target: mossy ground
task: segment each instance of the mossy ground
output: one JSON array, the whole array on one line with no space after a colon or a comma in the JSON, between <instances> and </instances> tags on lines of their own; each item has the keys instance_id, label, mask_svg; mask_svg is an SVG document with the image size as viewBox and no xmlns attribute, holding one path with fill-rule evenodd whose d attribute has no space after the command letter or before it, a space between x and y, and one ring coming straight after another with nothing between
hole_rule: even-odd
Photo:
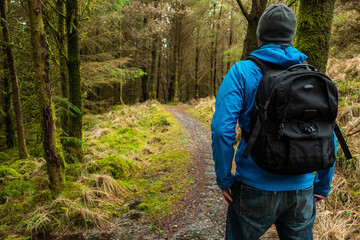
<instances>
[{"instance_id":1,"label":"mossy ground","mask_svg":"<svg viewBox=\"0 0 360 240\"><path fill-rule=\"evenodd\" d=\"M48 180L44 158L34 157L23 160L16 159L16 152L12 150L1 152L0 157L2 161L0 168L0 239L27 237L47 232L82 230L97 228L107 228L116 217L121 216L128 211L126 201L137 198L142 200L137 210L143 211L146 216L152 220L162 218L170 213L173 205L181 199L187 191L191 181L186 175L188 166L191 162L185 149L187 139L184 130L168 112L158 102L154 102L133 106L116 106L109 112L97 115L87 114L84 118L84 132L85 154L84 161L66 165L65 171L66 180L62 192L54 198L48 188Z\"/></svg>"}]
</instances>

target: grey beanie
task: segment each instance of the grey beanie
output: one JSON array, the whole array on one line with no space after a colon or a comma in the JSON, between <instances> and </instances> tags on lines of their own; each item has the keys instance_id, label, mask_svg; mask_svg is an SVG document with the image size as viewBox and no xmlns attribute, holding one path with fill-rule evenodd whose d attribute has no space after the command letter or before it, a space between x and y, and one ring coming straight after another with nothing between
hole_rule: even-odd
<instances>
[{"instance_id":1,"label":"grey beanie","mask_svg":"<svg viewBox=\"0 0 360 240\"><path fill-rule=\"evenodd\" d=\"M267 8L262 15L259 20L256 33L257 37L262 41L267 42L272 42L291 43L295 35L296 25L296 17L293 11L287 6L283 4L276 4L278 5L273 5Z\"/></svg>"}]
</instances>

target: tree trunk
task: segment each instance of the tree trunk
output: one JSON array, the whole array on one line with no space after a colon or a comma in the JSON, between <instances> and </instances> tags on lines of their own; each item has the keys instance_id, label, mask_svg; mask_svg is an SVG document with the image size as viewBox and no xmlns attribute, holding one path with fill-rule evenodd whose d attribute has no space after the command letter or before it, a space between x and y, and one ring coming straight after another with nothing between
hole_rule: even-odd
<instances>
[{"instance_id":1,"label":"tree trunk","mask_svg":"<svg viewBox=\"0 0 360 240\"><path fill-rule=\"evenodd\" d=\"M150 84L151 88L150 99L152 99L152 100L156 98L156 85L158 77L158 67L159 51L160 39L155 32L155 35L153 39L151 57L151 65Z\"/></svg>"},{"instance_id":2,"label":"tree trunk","mask_svg":"<svg viewBox=\"0 0 360 240\"><path fill-rule=\"evenodd\" d=\"M217 86L216 82L217 78L217 61L218 43L218 39L220 27L220 23L222 11L222 5L223 1L221 1L220 5L220 9L217 22L216 25L215 40L214 47L214 51L213 56L214 54L213 61L214 61L213 66L213 96L215 96L216 98L217 92Z\"/></svg>"},{"instance_id":3,"label":"tree trunk","mask_svg":"<svg viewBox=\"0 0 360 240\"><path fill-rule=\"evenodd\" d=\"M239 5L244 16L248 22L247 31L244 42L243 51L241 59L243 60L247 58L251 52L257 49L258 45L258 40L256 35L256 31L259 19L266 8L267 2L267 0L252 0L252 4L250 13L247 12L241 1L242 0L237 0L238 5Z\"/></svg>"},{"instance_id":4,"label":"tree trunk","mask_svg":"<svg viewBox=\"0 0 360 240\"><path fill-rule=\"evenodd\" d=\"M9 76L11 80L12 84L13 97L13 101L16 117L17 133L18 141L19 157L23 159L28 157L28 154L25 141L25 137L22 112L21 106L20 93L16 73L13 54L12 52L10 39L7 24L7 20L6 13L7 5L6 0L0 0L1 24L4 41L4 48L6 53L7 59L7 65L9 69Z\"/></svg>"},{"instance_id":5,"label":"tree trunk","mask_svg":"<svg viewBox=\"0 0 360 240\"><path fill-rule=\"evenodd\" d=\"M142 101L147 101L149 97L147 87L148 76L147 75L143 75L141 79L142 83ZM142 69L143 72L147 73L147 69L148 68L144 67Z\"/></svg>"},{"instance_id":6,"label":"tree trunk","mask_svg":"<svg viewBox=\"0 0 360 240\"><path fill-rule=\"evenodd\" d=\"M67 149L69 154L75 159L80 160L83 158L82 138L82 96L81 85L80 64L79 41L79 17L78 0L66 0L66 22L68 39L67 40L68 62L69 91L69 101L78 109L71 109L72 114L70 114L69 119L69 129L70 145Z\"/></svg>"},{"instance_id":7,"label":"tree trunk","mask_svg":"<svg viewBox=\"0 0 360 240\"><path fill-rule=\"evenodd\" d=\"M69 99L69 87L68 74L66 54L67 50L65 32L65 21L64 17L58 14L58 27L56 36L58 44L59 63L60 63L59 69L60 73L61 93L62 98ZM62 106L62 109L60 113L60 120L63 132L64 137L68 136L69 113L68 115L69 110L68 106L65 102ZM64 15L65 5L63 0L57 0L57 11ZM62 141L65 149L66 147L66 141Z\"/></svg>"},{"instance_id":8,"label":"tree trunk","mask_svg":"<svg viewBox=\"0 0 360 240\"><path fill-rule=\"evenodd\" d=\"M3 76L4 84L4 94L3 92L4 98L4 102L5 122L5 128L6 144L7 148L13 148L15 145L15 133L13 121L12 117L11 101L11 97L10 82L8 68L6 59L4 59L4 78Z\"/></svg>"},{"instance_id":9,"label":"tree trunk","mask_svg":"<svg viewBox=\"0 0 360 240\"><path fill-rule=\"evenodd\" d=\"M196 28L196 41L195 58L195 99L197 100L199 97L199 67L200 49L199 41L200 37L200 30L199 23Z\"/></svg>"},{"instance_id":10,"label":"tree trunk","mask_svg":"<svg viewBox=\"0 0 360 240\"><path fill-rule=\"evenodd\" d=\"M230 12L230 21L229 34L228 49L231 49L233 41L233 28L234 22L233 11L233 7L231 7ZM227 64L226 69L227 67L226 72L229 70L232 65L231 64L231 60L229 57Z\"/></svg>"},{"instance_id":11,"label":"tree trunk","mask_svg":"<svg viewBox=\"0 0 360 240\"><path fill-rule=\"evenodd\" d=\"M157 79L156 90L156 99L159 99L160 97L160 92L161 76L161 53L160 55L161 51L161 47L159 48L158 61L158 68L157 66L158 70L157 78L156 81ZM165 99L165 95L163 98Z\"/></svg>"},{"instance_id":12,"label":"tree trunk","mask_svg":"<svg viewBox=\"0 0 360 240\"><path fill-rule=\"evenodd\" d=\"M46 42L42 19L42 8L39 0L28 0L30 20L31 36L31 40L33 48L33 58L37 80L38 93L39 99L38 104L42 112L43 148L44 146L45 157L47 164L47 169L50 180L50 189L55 192L59 192L63 184L63 178L60 161L56 153L56 136L54 120L54 114L52 108L51 89L49 75L49 66L48 55L46 51Z\"/></svg>"},{"instance_id":13,"label":"tree trunk","mask_svg":"<svg viewBox=\"0 0 360 240\"><path fill-rule=\"evenodd\" d=\"M175 26L175 37L174 56L174 60L175 64L174 68L174 74L173 93L173 97L172 101L176 101L175 102L179 101L180 94L179 87L179 76L180 50L180 25L181 25L178 19L176 19Z\"/></svg>"},{"instance_id":14,"label":"tree trunk","mask_svg":"<svg viewBox=\"0 0 360 240\"><path fill-rule=\"evenodd\" d=\"M299 13L297 19L297 29L295 39L295 45L298 49L309 57L308 62L316 67L321 72L325 73L328 57L328 52L330 44L332 21L335 0L301 0L300 3Z\"/></svg>"},{"instance_id":15,"label":"tree trunk","mask_svg":"<svg viewBox=\"0 0 360 240\"><path fill-rule=\"evenodd\" d=\"M215 96L214 91L215 93L214 86L214 80L213 82L214 76L214 62L215 54L214 56L215 40L215 22L214 18L215 18L216 7L216 3L214 0L213 7L211 16L211 20L210 24L211 24L210 30L211 28L210 50L210 72L209 91L210 91L209 94L211 97Z\"/></svg>"}]
</instances>

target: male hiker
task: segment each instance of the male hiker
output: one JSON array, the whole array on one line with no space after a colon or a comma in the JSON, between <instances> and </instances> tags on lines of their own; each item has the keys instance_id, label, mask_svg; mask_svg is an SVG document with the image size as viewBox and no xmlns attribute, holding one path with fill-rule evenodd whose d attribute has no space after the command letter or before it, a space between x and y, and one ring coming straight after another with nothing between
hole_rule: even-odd
<instances>
[{"instance_id":1,"label":"male hiker","mask_svg":"<svg viewBox=\"0 0 360 240\"><path fill-rule=\"evenodd\" d=\"M212 130L212 146L218 185L228 206L226 233L226 239L243 239L248 240L257 239L263 235L271 225L275 223L280 239L313 239L313 228L316 211L315 204L329 195L331 181L333 176L334 166L326 169L317 171L315 176L313 172L304 174L288 175L283 175L272 173L261 168L255 162L251 153L245 159L242 155L247 145L245 139L241 140L237 149L235 158L236 166L236 174L231 173L232 163L234 155L235 129L237 122L245 132L249 132L250 128L251 113L260 79L262 78L263 72L255 62L250 60L245 60L237 63L230 69L220 87L216 100L216 110L213 117L211 126ZM257 35L259 39L259 48L250 54L260 60L285 69L293 65L301 63L308 57L290 45L295 35L296 23L296 15L285 5L279 4L270 6L260 18L257 29ZM336 140L332 148L336 150ZM311 84L306 88L313 88Z\"/></svg>"}]
</instances>

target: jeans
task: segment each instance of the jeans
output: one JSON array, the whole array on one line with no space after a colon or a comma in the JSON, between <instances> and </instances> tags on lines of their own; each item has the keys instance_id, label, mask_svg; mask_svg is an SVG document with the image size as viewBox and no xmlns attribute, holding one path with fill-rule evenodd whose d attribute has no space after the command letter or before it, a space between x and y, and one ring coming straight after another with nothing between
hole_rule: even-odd
<instances>
[{"instance_id":1,"label":"jeans","mask_svg":"<svg viewBox=\"0 0 360 240\"><path fill-rule=\"evenodd\" d=\"M290 191L266 191L258 189L239 183L235 183L232 192L233 202L229 204L228 209L226 228L226 240L249 240L258 239L275 223L277 230L280 239L291 239L302 240L313 239L313 227L316 214L316 210L313 186L306 189Z\"/></svg>"}]
</instances>

